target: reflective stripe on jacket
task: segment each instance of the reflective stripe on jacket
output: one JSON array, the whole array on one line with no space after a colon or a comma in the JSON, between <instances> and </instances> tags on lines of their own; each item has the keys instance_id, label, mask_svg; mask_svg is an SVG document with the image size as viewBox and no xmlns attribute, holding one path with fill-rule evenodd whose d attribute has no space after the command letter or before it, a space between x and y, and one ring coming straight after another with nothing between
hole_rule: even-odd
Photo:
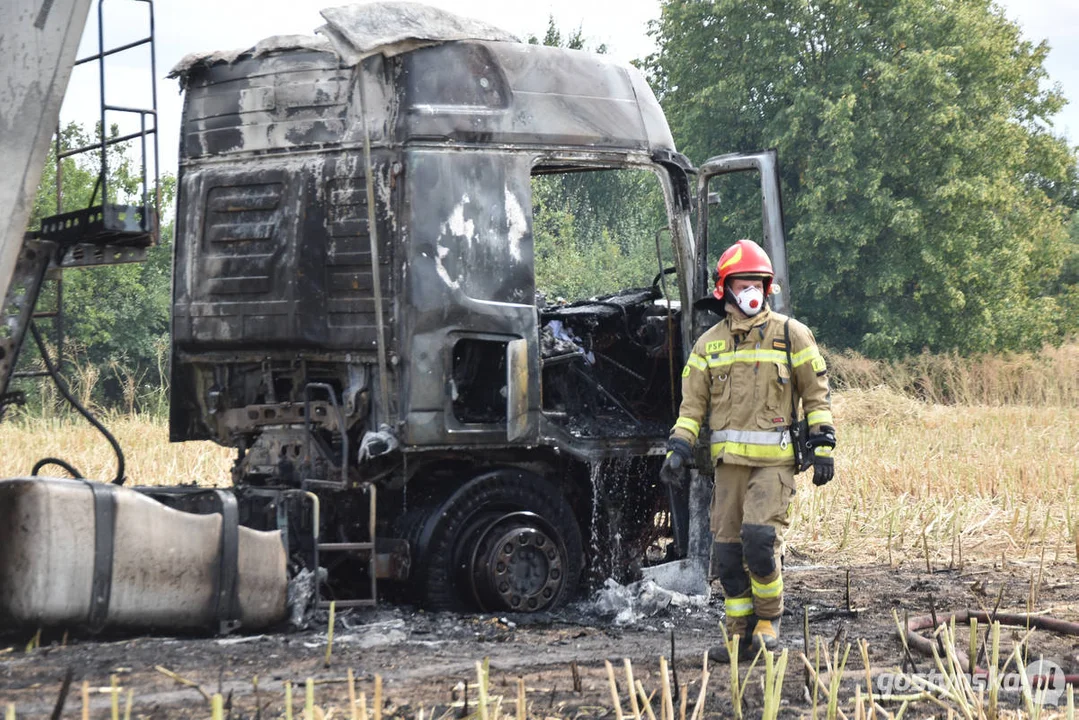
<instances>
[{"instance_id":1,"label":"reflective stripe on jacket","mask_svg":"<svg viewBox=\"0 0 1079 720\"><path fill-rule=\"evenodd\" d=\"M711 460L750 466L779 466L793 463L794 451L789 435L792 383L802 401L802 409L813 433L822 424L834 426L825 364L809 328L792 318L789 325L791 363L788 367L784 325L789 318L766 309L752 319L729 307L727 317L704 333L696 342L683 371L682 402L672 434L695 445L705 423L710 428Z\"/></svg>"}]
</instances>

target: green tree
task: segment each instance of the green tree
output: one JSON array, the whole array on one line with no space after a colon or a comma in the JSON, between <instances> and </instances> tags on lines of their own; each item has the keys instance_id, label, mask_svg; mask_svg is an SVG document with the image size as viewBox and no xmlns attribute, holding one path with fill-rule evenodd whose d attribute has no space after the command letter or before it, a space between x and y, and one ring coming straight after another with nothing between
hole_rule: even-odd
<instances>
[{"instance_id":1,"label":"green tree","mask_svg":"<svg viewBox=\"0 0 1079 720\"><path fill-rule=\"evenodd\" d=\"M658 270L654 237L656 229L665 225L663 200L659 182L649 171L625 169L537 176L533 178L533 234L535 245L535 268L537 288L551 299L560 298L572 300L607 294L623 289L647 286Z\"/></svg>"},{"instance_id":2,"label":"green tree","mask_svg":"<svg viewBox=\"0 0 1079 720\"><path fill-rule=\"evenodd\" d=\"M558 26L553 15L549 15L547 29L542 39L535 35L529 35L526 41L530 44L581 50L586 49L585 45L586 39L583 33L583 27L579 26L575 31L563 37L563 32ZM603 54L607 52L606 44L600 44L594 48L593 52Z\"/></svg>"},{"instance_id":3,"label":"green tree","mask_svg":"<svg viewBox=\"0 0 1079 720\"><path fill-rule=\"evenodd\" d=\"M156 406L141 408L162 411L160 389L168 379L164 375L168 348L171 295L171 250L173 223L162 223L158 245L149 248L145 262L64 270L63 278L64 332L67 346L77 354L77 361L93 366L99 379L94 395L96 401L109 407L151 398ZM62 190L59 211L68 212L102 202L97 184L99 158L95 153L64 158L61 163ZM122 144L109 152L109 202L139 202L141 169ZM31 218L30 229L38 227L42 219L57 212L57 172L54 148L50 148ZM78 147L94 142L89 133L74 123L61 130L61 150ZM175 194L175 178L168 174L161 179L161 212L170 206ZM52 309L53 298L43 294L38 308ZM22 354L24 363L32 362L37 352L27 351Z\"/></svg>"},{"instance_id":4,"label":"green tree","mask_svg":"<svg viewBox=\"0 0 1079 720\"><path fill-rule=\"evenodd\" d=\"M1076 158L1050 124L1065 102L1057 87L1046 88L1046 44L1031 44L990 0L718 0L664 0L661 17L652 28L660 49L644 63L681 147L694 158L727 151L777 147L782 161L794 306L830 344L854 347L877 357L930 349L972 351L1036 347L1076 329L1075 315L1068 317L1059 280L1065 258L1069 206L1074 206ZM710 243L733 241L716 228ZM733 205L753 201L743 195Z\"/></svg>"}]
</instances>

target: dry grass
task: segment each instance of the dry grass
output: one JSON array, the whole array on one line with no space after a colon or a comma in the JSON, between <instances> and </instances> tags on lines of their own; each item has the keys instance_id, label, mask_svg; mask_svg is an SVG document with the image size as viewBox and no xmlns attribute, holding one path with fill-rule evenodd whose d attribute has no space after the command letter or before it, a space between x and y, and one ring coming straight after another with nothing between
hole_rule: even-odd
<instances>
[{"instance_id":1,"label":"dry grass","mask_svg":"<svg viewBox=\"0 0 1079 720\"><path fill-rule=\"evenodd\" d=\"M918 402L886 388L837 392L834 403L840 443L837 453L837 480L821 490L803 481L795 507L795 522L789 539L792 546L836 562L880 563L923 562L927 545L933 567L974 559L1040 560L1045 546L1047 562L1077 560L1076 532L1079 528L1079 407L940 405Z\"/></svg>"},{"instance_id":2,"label":"dry grass","mask_svg":"<svg viewBox=\"0 0 1079 720\"><path fill-rule=\"evenodd\" d=\"M834 400L840 443L837 458L837 480L825 488L813 488L806 474L800 484L789 541L794 548L834 563L924 562L923 527L933 567L977 559L1040 560L1044 543L1048 562L1076 560L1075 534L1079 527L1079 407L935 405L917 401L885 388L837 392ZM233 452L209 442L169 444L165 420L117 414L106 420L126 451L130 483L152 485L191 483L227 485ZM40 456L53 455L67 460L91 477L111 477L116 465L110 447L93 428L80 420L24 419L0 424L0 477L25 475Z\"/></svg>"},{"instance_id":3,"label":"dry grass","mask_svg":"<svg viewBox=\"0 0 1079 720\"><path fill-rule=\"evenodd\" d=\"M844 562L877 563L925 562L926 548L933 568L975 559L1034 561L1079 561L1079 342L1031 354L984 355L972 358L927 353L893 362L872 361L854 353L828 354L840 443L837 453L837 481L820 491L806 482L796 505L797 522L791 535L792 546Z\"/></svg>"},{"instance_id":4,"label":"dry grass","mask_svg":"<svg viewBox=\"0 0 1079 720\"><path fill-rule=\"evenodd\" d=\"M196 483L200 485L228 485L234 452L210 442L169 443L167 420L147 416L114 414L101 419L116 437L125 453L128 483L140 485L171 485ZM115 473L116 461L111 447L100 433L82 419L38 418L20 417L0 424L0 477L28 476L35 462L45 456L58 457L70 463L90 478L112 478ZM63 475L60 469L50 468L45 471Z\"/></svg>"},{"instance_id":5,"label":"dry grass","mask_svg":"<svg viewBox=\"0 0 1079 720\"><path fill-rule=\"evenodd\" d=\"M826 353L834 388L839 389L869 389L881 387L930 403L974 405L1018 405L1079 407L1079 341L1058 347L1047 347L1037 354L1013 354L985 355L966 358L955 355L925 353L898 361L872 361L854 352Z\"/></svg>"}]
</instances>

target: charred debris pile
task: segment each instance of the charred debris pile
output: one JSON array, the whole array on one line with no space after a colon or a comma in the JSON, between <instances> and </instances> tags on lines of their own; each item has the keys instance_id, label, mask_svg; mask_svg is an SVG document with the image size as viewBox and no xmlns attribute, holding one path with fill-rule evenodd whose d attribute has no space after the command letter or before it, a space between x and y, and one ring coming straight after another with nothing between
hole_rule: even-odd
<instances>
[{"instance_id":1,"label":"charred debris pile","mask_svg":"<svg viewBox=\"0 0 1079 720\"><path fill-rule=\"evenodd\" d=\"M677 303L668 304L656 288L625 290L612 295L563 304L547 304L540 296L536 299L541 323L541 358L543 370L543 412L550 420L562 423L573 435L625 437L664 434L669 428L676 410L672 384L673 370L669 338L674 337L674 357L681 358L679 334L680 309Z\"/></svg>"}]
</instances>

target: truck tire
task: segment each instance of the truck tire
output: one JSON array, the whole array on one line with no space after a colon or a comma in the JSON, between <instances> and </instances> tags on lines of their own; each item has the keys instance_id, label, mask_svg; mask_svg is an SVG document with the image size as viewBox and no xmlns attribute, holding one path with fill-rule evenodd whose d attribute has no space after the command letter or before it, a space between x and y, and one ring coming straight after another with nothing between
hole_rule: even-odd
<instances>
[{"instance_id":1,"label":"truck tire","mask_svg":"<svg viewBox=\"0 0 1079 720\"><path fill-rule=\"evenodd\" d=\"M432 509L415 537L413 560L415 591L422 605L431 609L530 612L555 609L576 593L583 563L581 530L572 509L559 488L536 474L517 468L491 469L469 480Z\"/></svg>"}]
</instances>

